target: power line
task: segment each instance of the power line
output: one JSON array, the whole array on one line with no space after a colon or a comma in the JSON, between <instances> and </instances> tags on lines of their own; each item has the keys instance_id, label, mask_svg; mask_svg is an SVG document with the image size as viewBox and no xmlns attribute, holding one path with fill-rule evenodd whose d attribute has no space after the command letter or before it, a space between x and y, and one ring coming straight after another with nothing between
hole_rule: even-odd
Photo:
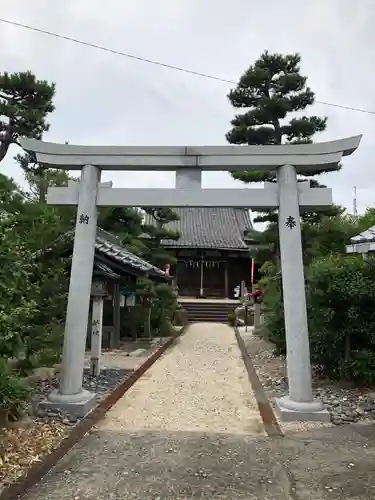
<instances>
[{"instance_id":1,"label":"power line","mask_svg":"<svg viewBox=\"0 0 375 500\"><path fill-rule=\"evenodd\" d=\"M67 41L75 43L92 48L131 59L169 69L221 82L236 85L238 82L208 74L173 65L149 59L124 52L75 38L63 35L39 28L1 18L0 17L0 22L32 31ZM316 103L332 107L368 114L375 115L375 111L358 108L332 103L325 101L315 100Z\"/></svg>"}]
</instances>

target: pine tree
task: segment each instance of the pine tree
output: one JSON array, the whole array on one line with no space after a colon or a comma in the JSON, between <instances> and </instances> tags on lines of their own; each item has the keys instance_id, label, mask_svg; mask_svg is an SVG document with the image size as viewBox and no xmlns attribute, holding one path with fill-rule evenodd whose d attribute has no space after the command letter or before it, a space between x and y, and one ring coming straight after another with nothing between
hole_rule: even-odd
<instances>
[{"instance_id":1,"label":"pine tree","mask_svg":"<svg viewBox=\"0 0 375 500\"><path fill-rule=\"evenodd\" d=\"M0 162L4 159L11 144L17 143L19 137L24 137L40 139L43 133L48 130L49 125L46 121L46 116L54 110L53 99L55 92L55 85L43 80L37 80L34 74L29 71L25 72L10 74L6 72L0 75Z\"/></svg>"},{"instance_id":2,"label":"pine tree","mask_svg":"<svg viewBox=\"0 0 375 500\"><path fill-rule=\"evenodd\" d=\"M119 237L123 245L131 252L147 260L149 250L142 237L144 233L142 222L143 222L143 217L141 212L138 208L128 207L101 207L98 212L98 226L103 229Z\"/></svg>"},{"instance_id":3,"label":"pine tree","mask_svg":"<svg viewBox=\"0 0 375 500\"><path fill-rule=\"evenodd\" d=\"M17 185L14 180L0 173L0 222L7 218L11 218L16 215L20 214L23 210L25 198L25 193Z\"/></svg>"},{"instance_id":4,"label":"pine tree","mask_svg":"<svg viewBox=\"0 0 375 500\"><path fill-rule=\"evenodd\" d=\"M162 269L166 269L167 265L175 264L176 260L173 256L163 245L163 240L178 240L179 234L166 228L166 224L180 219L172 209L160 207L152 208L142 208L148 214L152 216L153 223L143 225L144 235L144 244L148 247L148 252L143 256L152 264ZM156 284L147 279L144 283L144 289L151 299L149 306L148 319L144 326L149 337L151 334L152 327L157 327L159 331L170 334L170 327L174 313L177 307L177 299L171 285L162 283Z\"/></svg>"},{"instance_id":5,"label":"pine tree","mask_svg":"<svg viewBox=\"0 0 375 500\"><path fill-rule=\"evenodd\" d=\"M231 90L228 95L229 102L236 108L246 109L244 113L236 115L231 122L232 128L226 135L227 141L232 144L243 145L274 145L286 143L292 144L303 143L311 143L315 134L326 129L327 121L325 117L299 115L302 111L314 104L315 96L312 90L306 85L307 77L301 75L300 70L301 58L299 54L271 54L266 50L246 72L242 75L236 88ZM275 182L276 177L274 172L258 172L246 171L232 173L233 177L247 183L254 182ZM264 215L256 218L254 222L277 222L277 216L274 210L263 211ZM320 221L321 213L311 212L302 215L302 220L309 221L314 223ZM333 206L324 212L324 215L334 216L342 212L342 208ZM311 179L311 187L326 187L320 184L315 179ZM322 172L311 171L308 175L315 175ZM335 170L341 169L339 164ZM299 176L299 180L306 179Z\"/></svg>"},{"instance_id":6,"label":"pine tree","mask_svg":"<svg viewBox=\"0 0 375 500\"><path fill-rule=\"evenodd\" d=\"M280 54L269 54L267 50L260 57L241 77L237 87L229 92L228 97L232 105L237 108L246 108L250 110L245 113L238 115L231 121L233 128L226 137L231 144L272 145L284 143L310 143L314 134L325 130L327 119L315 116L304 116L293 118L288 122L283 122L289 113L302 111L314 103L315 97L311 89L306 86L307 77L300 75L300 65L301 58L299 54L289 54L284 56ZM245 174L243 180L249 179ZM235 178L241 178L238 174Z\"/></svg>"},{"instance_id":7,"label":"pine tree","mask_svg":"<svg viewBox=\"0 0 375 500\"><path fill-rule=\"evenodd\" d=\"M302 115L303 111L314 104L315 96L312 90L306 84L308 78L300 74L300 66L301 58L299 54L271 54L266 50L245 72L241 77L236 87L229 92L228 98L232 106L246 111L235 116L231 122L232 128L226 135L227 141L232 144L243 145L274 145L286 143L292 144L313 142L314 134L325 131L328 120L324 117ZM256 257L257 261L261 264L275 256L277 267L280 267L279 257L277 211L272 209L262 211L253 222L267 222L268 226L264 232L257 235L260 243L270 246L271 251L258 251ZM324 216L336 216L344 211L336 205L322 211L301 213L302 229L304 233L304 225L318 224ZM276 182L276 175L272 172L261 172L246 171L232 173L233 177L246 183L255 182ZM324 187L315 179L310 179L311 187L315 188ZM310 175L321 173L312 171ZM299 176L299 181L307 179ZM335 170L341 169L339 164Z\"/></svg>"},{"instance_id":8,"label":"pine tree","mask_svg":"<svg viewBox=\"0 0 375 500\"><path fill-rule=\"evenodd\" d=\"M73 179L66 170L55 169L51 168L46 168L38 164L35 154L27 152L25 153L16 155L15 159L22 169L24 173L24 177L28 184L28 196L30 200L39 202L40 203L46 203L47 189L52 186L62 186L67 185L69 180Z\"/></svg>"},{"instance_id":9,"label":"pine tree","mask_svg":"<svg viewBox=\"0 0 375 500\"><path fill-rule=\"evenodd\" d=\"M164 268L169 264L175 263L175 260L172 254L166 250L162 244L162 240L177 240L180 236L176 233L169 230L165 227L168 223L179 220L178 216L172 209L159 207L160 208L144 208L145 212L152 216L154 223L155 224L143 226L147 238L145 240L149 250L149 254L146 259L159 268Z\"/></svg>"}]
</instances>

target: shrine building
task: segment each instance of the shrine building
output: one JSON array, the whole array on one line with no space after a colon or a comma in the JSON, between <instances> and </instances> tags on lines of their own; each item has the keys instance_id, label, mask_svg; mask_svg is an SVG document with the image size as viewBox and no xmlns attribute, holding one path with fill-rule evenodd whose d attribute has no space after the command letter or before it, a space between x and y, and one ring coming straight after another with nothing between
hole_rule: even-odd
<instances>
[{"instance_id":1,"label":"shrine building","mask_svg":"<svg viewBox=\"0 0 375 500\"><path fill-rule=\"evenodd\" d=\"M172 251L178 263L172 266L170 272L178 289L180 297L213 298L232 298L234 288L244 280L249 287L251 279L251 251L255 249L254 230L248 209L236 208L195 208L186 207L172 209L181 219L167 224L165 228L179 233L181 237L177 240L167 240L163 241L164 246ZM145 224L152 224L151 216L146 216Z\"/></svg>"}]
</instances>

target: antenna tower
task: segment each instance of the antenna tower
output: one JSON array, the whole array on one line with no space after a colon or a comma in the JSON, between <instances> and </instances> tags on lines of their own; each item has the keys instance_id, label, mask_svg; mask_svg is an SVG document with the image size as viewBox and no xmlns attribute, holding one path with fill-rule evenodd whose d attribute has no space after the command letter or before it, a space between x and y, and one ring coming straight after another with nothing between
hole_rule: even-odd
<instances>
[{"instance_id":1,"label":"antenna tower","mask_svg":"<svg viewBox=\"0 0 375 500\"><path fill-rule=\"evenodd\" d=\"M357 188L358 187L354 186L353 193L353 214L356 219L358 217L357 202Z\"/></svg>"}]
</instances>

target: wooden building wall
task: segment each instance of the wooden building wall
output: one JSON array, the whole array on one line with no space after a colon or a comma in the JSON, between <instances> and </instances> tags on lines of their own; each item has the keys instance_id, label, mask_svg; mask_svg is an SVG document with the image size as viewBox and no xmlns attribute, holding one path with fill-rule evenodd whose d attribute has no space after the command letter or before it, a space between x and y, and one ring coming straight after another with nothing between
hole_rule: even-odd
<instances>
[{"instance_id":1,"label":"wooden building wall","mask_svg":"<svg viewBox=\"0 0 375 500\"><path fill-rule=\"evenodd\" d=\"M251 257L245 252L241 253L212 251L183 250L181 251L176 251L175 256L177 260L177 265L172 266L171 272L174 277L178 287L180 296L184 296L199 297L201 285L201 268L203 264L203 284L204 296L209 297L214 297L231 298L235 287L245 280L247 284L250 284L251 278Z\"/></svg>"}]
</instances>

